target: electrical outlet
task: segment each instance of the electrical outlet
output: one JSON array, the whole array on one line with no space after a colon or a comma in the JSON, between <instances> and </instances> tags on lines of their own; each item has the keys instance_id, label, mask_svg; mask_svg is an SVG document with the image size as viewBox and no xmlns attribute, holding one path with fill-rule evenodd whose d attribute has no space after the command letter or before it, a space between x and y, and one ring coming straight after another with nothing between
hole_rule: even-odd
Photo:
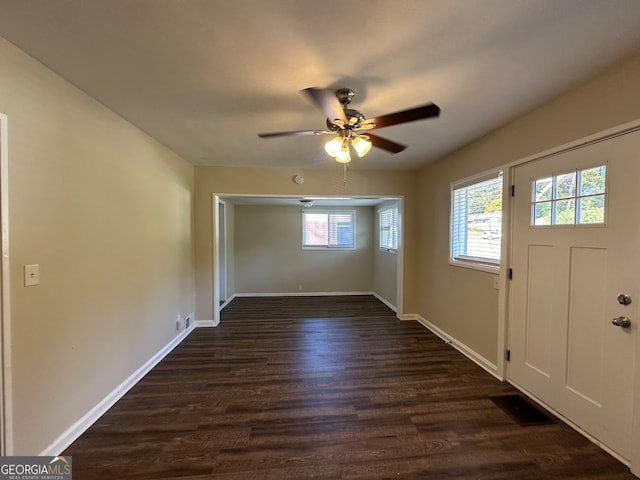
<instances>
[{"instance_id":1,"label":"electrical outlet","mask_svg":"<svg viewBox=\"0 0 640 480\"><path fill-rule=\"evenodd\" d=\"M184 329L184 321L181 317L179 313L176 317L176 327L177 331L180 331Z\"/></svg>"}]
</instances>

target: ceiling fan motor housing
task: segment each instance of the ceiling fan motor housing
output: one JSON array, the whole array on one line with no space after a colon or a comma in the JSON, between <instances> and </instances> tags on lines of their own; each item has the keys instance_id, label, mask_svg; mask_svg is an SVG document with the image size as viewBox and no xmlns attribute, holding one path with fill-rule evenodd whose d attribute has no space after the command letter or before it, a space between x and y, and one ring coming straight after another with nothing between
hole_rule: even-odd
<instances>
[{"instance_id":1,"label":"ceiling fan motor housing","mask_svg":"<svg viewBox=\"0 0 640 480\"><path fill-rule=\"evenodd\" d=\"M346 88L341 88L336 91L336 96L343 108L348 121L348 125L341 126L334 123L327 119L327 127L332 131L336 132L345 128L350 129L358 128L360 125L366 118L363 113L354 109L346 108L353 98L355 93L352 89Z\"/></svg>"},{"instance_id":2,"label":"ceiling fan motor housing","mask_svg":"<svg viewBox=\"0 0 640 480\"><path fill-rule=\"evenodd\" d=\"M344 106L348 105L351 101L355 93L352 89L346 88L341 88L336 91L336 95L341 104Z\"/></svg>"},{"instance_id":3,"label":"ceiling fan motor housing","mask_svg":"<svg viewBox=\"0 0 640 480\"><path fill-rule=\"evenodd\" d=\"M343 127L347 129L354 129L360 127L360 124L364 121L366 117L360 112L356 110L352 109L345 108L344 111L348 121L348 123ZM332 122L327 119L326 123L328 128L332 131L337 131L343 129L342 127Z\"/></svg>"}]
</instances>

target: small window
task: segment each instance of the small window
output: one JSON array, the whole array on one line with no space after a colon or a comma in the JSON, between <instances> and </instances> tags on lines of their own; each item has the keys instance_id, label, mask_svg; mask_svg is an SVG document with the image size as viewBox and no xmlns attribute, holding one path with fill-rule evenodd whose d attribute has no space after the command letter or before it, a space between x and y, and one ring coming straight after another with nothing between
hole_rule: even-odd
<instances>
[{"instance_id":1,"label":"small window","mask_svg":"<svg viewBox=\"0 0 640 480\"><path fill-rule=\"evenodd\" d=\"M311 249L326 248L351 249L355 248L355 211L321 211L307 212L303 212L303 219L302 226L303 230L302 241L302 247Z\"/></svg>"},{"instance_id":2,"label":"small window","mask_svg":"<svg viewBox=\"0 0 640 480\"><path fill-rule=\"evenodd\" d=\"M499 267L501 254L502 220L502 197L503 183L502 172L496 172L485 176L452 184L451 191L450 257L450 263L458 265L490 270L494 270Z\"/></svg>"},{"instance_id":3,"label":"small window","mask_svg":"<svg viewBox=\"0 0 640 480\"><path fill-rule=\"evenodd\" d=\"M534 180L532 184L531 215L531 226L601 225L605 224L606 174L606 164L596 167L555 175Z\"/></svg>"},{"instance_id":4,"label":"small window","mask_svg":"<svg viewBox=\"0 0 640 480\"><path fill-rule=\"evenodd\" d=\"M398 206L393 206L384 208L379 211L379 248L383 250L396 252L398 248L399 235Z\"/></svg>"}]
</instances>

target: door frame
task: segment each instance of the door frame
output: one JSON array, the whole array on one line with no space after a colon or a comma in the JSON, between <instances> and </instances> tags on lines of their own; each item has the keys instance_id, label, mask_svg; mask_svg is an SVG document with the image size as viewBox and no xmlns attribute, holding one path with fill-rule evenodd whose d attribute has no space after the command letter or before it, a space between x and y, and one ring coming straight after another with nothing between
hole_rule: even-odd
<instances>
[{"instance_id":1,"label":"door frame","mask_svg":"<svg viewBox=\"0 0 640 480\"><path fill-rule=\"evenodd\" d=\"M213 303L212 307L213 311L213 320L212 325L217 326L220 322L220 290L219 286L221 273L219 264L220 246L219 236L220 234L220 203L222 201L219 195L213 194L212 200L213 202L212 207L213 217L212 215L213 227L213 249L212 253L213 273L213 283L212 287L213 293Z\"/></svg>"},{"instance_id":2,"label":"door frame","mask_svg":"<svg viewBox=\"0 0 640 480\"><path fill-rule=\"evenodd\" d=\"M13 455L12 396L11 391L11 360L10 295L9 243L8 174L8 118L6 114L0 113L0 247L1 251L0 272L0 335L1 339L0 346L0 455Z\"/></svg>"},{"instance_id":3,"label":"door frame","mask_svg":"<svg viewBox=\"0 0 640 480\"><path fill-rule=\"evenodd\" d=\"M253 194L234 194L212 193L213 246L212 250L213 288L213 319L212 326L217 326L220 322L220 313L226 304L221 305L219 285L221 273L219 263L221 230L219 205L226 201L222 198L245 197L268 198L289 198L300 199L301 195ZM352 199L365 198L395 199L398 203L399 215L400 243L397 253L396 304L396 318L402 318L403 312L403 294L404 234L404 197L393 195L348 195ZM341 198L335 195L313 195L325 198ZM225 209L225 218L228 218L228 211ZM225 235L227 226L225 223L224 228Z\"/></svg>"},{"instance_id":4,"label":"door frame","mask_svg":"<svg viewBox=\"0 0 640 480\"><path fill-rule=\"evenodd\" d=\"M227 203L223 200L219 199L218 204L218 234L216 238L218 243L218 255L217 259L219 263L219 271L218 280L220 297L218 301L220 303L226 302L228 296L227 275Z\"/></svg>"},{"instance_id":5,"label":"door frame","mask_svg":"<svg viewBox=\"0 0 640 480\"><path fill-rule=\"evenodd\" d=\"M511 230L513 221L513 199L510 193L515 168L527 163L551 157L640 130L640 118L577 140L563 144L509 163L503 167L505 174L505 190L509 191L507 201L502 204L507 207L503 214L503 220L507 217L508 222L503 240L505 267L501 272L499 308L498 355L498 375L510 383L509 365L506 359L506 353L509 349L509 327L510 323L509 312L510 287L507 274L512 264ZM640 444L640 340L638 340L635 351L633 404L631 441L634 446ZM551 405L543 405L549 409L561 419L623 463L629 466L632 473L640 478L640 449L632 449L630 461L625 461L605 446L596 441L593 437L576 425L557 413ZM640 327L640 319L635 319L636 328ZM526 390L525 394L531 396Z\"/></svg>"}]
</instances>

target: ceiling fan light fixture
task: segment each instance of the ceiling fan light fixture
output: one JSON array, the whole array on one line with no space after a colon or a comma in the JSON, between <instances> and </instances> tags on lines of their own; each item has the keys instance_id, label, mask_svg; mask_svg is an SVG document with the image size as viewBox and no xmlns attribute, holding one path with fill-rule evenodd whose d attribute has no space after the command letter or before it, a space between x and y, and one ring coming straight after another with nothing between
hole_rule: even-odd
<instances>
[{"instance_id":1,"label":"ceiling fan light fixture","mask_svg":"<svg viewBox=\"0 0 640 480\"><path fill-rule=\"evenodd\" d=\"M340 163L348 163L351 161L349 149L348 139L345 139L344 141L337 156L335 156L336 161Z\"/></svg>"},{"instance_id":2,"label":"ceiling fan light fixture","mask_svg":"<svg viewBox=\"0 0 640 480\"><path fill-rule=\"evenodd\" d=\"M342 140L338 137L334 137L334 138L327 142L324 147L326 152L332 157L337 157L340 153L343 144Z\"/></svg>"},{"instance_id":3,"label":"ceiling fan light fixture","mask_svg":"<svg viewBox=\"0 0 640 480\"><path fill-rule=\"evenodd\" d=\"M357 153L359 157L364 157L370 150L373 144L368 140L361 136L357 136L352 140L352 144Z\"/></svg>"}]
</instances>

